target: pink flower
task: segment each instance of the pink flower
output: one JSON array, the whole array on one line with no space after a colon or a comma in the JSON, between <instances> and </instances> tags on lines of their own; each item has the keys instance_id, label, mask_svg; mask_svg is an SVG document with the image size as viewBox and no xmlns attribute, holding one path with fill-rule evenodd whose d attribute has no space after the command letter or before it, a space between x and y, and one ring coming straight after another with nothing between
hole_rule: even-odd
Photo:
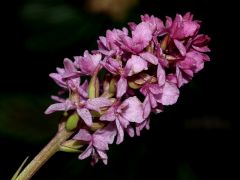
<instances>
[{"instance_id":1,"label":"pink flower","mask_svg":"<svg viewBox=\"0 0 240 180\"><path fill-rule=\"evenodd\" d=\"M105 62L102 63L105 68L110 72L115 75L120 75L120 77L117 83L117 95L116 95L118 98L122 96L126 93L127 89L127 77L138 73L144 70L146 70L148 69L147 65L147 61L146 61L140 57L135 55L131 55L133 56L129 59L128 60L124 68L122 66L122 62L114 59L110 58Z\"/></svg>"},{"instance_id":2,"label":"pink flower","mask_svg":"<svg viewBox=\"0 0 240 180\"><path fill-rule=\"evenodd\" d=\"M186 52L187 51L185 46L186 42L186 38L193 37L196 35L200 27L200 22L195 20L193 22L193 15L189 14L191 13L186 13L183 17L179 14L177 14L173 22L170 17L167 17L167 19L166 23L168 31L175 45L179 51L182 56L185 56Z\"/></svg>"},{"instance_id":3,"label":"pink flower","mask_svg":"<svg viewBox=\"0 0 240 180\"><path fill-rule=\"evenodd\" d=\"M68 88L72 88L76 82L78 85L79 81L80 73L77 69L72 61L66 58L64 60L64 69L60 68L57 68L57 73L51 73L49 76L61 87L66 89Z\"/></svg>"},{"instance_id":4,"label":"pink flower","mask_svg":"<svg viewBox=\"0 0 240 180\"><path fill-rule=\"evenodd\" d=\"M169 28L169 31L171 38L179 40L181 40L188 37L193 36L197 33L200 27L200 21L193 20L193 15L189 14L191 13L187 13L183 16L182 16L179 14L177 14L173 22L170 17L167 17L167 23L166 21L167 27L168 30Z\"/></svg>"},{"instance_id":5,"label":"pink flower","mask_svg":"<svg viewBox=\"0 0 240 180\"><path fill-rule=\"evenodd\" d=\"M180 93L178 87L177 88L176 84L172 83L167 81L162 88L161 98L159 99L159 103L161 103L163 105L171 105L176 103L178 99Z\"/></svg>"},{"instance_id":6,"label":"pink flower","mask_svg":"<svg viewBox=\"0 0 240 180\"><path fill-rule=\"evenodd\" d=\"M140 91L145 97L145 98L144 102L148 104L149 104L150 108L156 108L157 106L157 102L160 100L162 91L161 85L160 87L158 84L154 84L146 83L140 90ZM148 114L144 114L144 118L147 118L150 113L146 113Z\"/></svg>"},{"instance_id":7,"label":"pink flower","mask_svg":"<svg viewBox=\"0 0 240 180\"><path fill-rule=\"evenodd\" d=\"M136 135L139 136L140 136L141 131L145 128L148 130L150 129L150 118L149 117L145 119L142 123L136 124Z\"/></svg>"},{"instance_id":8,"label":"pink flower","mask_svg":"<svg viewBox=\"0 0 240 180\"><path fill-rule=\"evenodd\" d=\"M98 44L99 52L107 56L120 55L124 52L123 51L120 46L119 43L121 41L121 37L123 36L127 36L128 34L128 30L125 28L123 28L123 30L114 29L111 31L112 30L107 30L106 35L106 37L100 36L98 42L97 40Z\"/></svg>"},{"instance_id":9,"label":"pink flower","mask_svg":"<svg viewBox=\"0 0 240 180\"><path fill-rule=\"evenodd\" d=\"M209 57L206 55L202 53L198 52L194 50L191 50L186 54L185 58L180 60L176 62L176 74L178 83L178 87L180 87L184 84L188 83L191 80L195 73L199 72L204 66L204 62L209 60Z\"/></svg>"},{"instance_id":10,"label":"pink flower","mask_svg":"<svg viewBox=\"0 0 240 180\"><path fill-rule=\"evenodd\" d=\"M78 56L74 57L75 61L76 62L74 62L77 67L80 68L81 72L84 74L89 75L93 75L93 74L96 70L97 66L98 67L100 60L101 62L102 55L100 54L90 54L88 53L90 52L86 51L85 50L83 58L82 56Z\"/></svg>"},{"instance_id":11,"label":"pink flower","mask_svg":"<svg viewBox=\"0 0 240 180\"><path fill-rule=\"evenodd\" d=\"M151 111L151 109L155 109L158 105L159 102L162 105L171 105L176 103L179 96L179 90L176 84L167 81L161 86L158 85L160 84L152 84L146 83L140 90L140 91L145 97L145 99L143 103L144 104L143 108L144 110L143 117L146 118L148 117Z\"/></svg>"},{"instance_id":12,"label":"pink flower","mask_svg":"<svg viewBox=\"0 0 240 180\"><path fill-rule=\"evenodd\" d=\"M149 43L152 39L152 32L151 28L149 24L145 22L141 22L140 24L136 25L135 29L132 32L132 38L126 35L122 35L120 43L121 43L121 48L125 51L132 52L130 53L136 54L141 52L144 48L148 46Z\"/></svg>"},{"instance_id":13,"label":"pink flower","mask_svg":"<svg viewBox=\"0 0 240 180\"><path fill-rule=\"evenodd\" d=\"M112 124L110 123L108 126L102 129L96 131L95 133L91 134L85 129L80 129L80 131L72 138L76 140L84 141L89 144L88 145L88 146L85 150L85 151L80 154L79 159L84 159L92 155L92 165L96 164L100 158L102 160L104 164L107 164L108 158L106 152L109 148L108 145L113 143L114 139L114 138L116 135L116 131Z\"/></svg>"},{"instance_id":14,"label":"pink flower","mask_svg":"<svg viewBox=\"0 0 240 180\"><path fill-rule=\"evenodd\" d=\"M210 37L206 35L201 34L199 35L198 35L193 39L192 44L192 48L197 51L204 53L205 52L210 52L210 49L208 48L208 44L210 40Z\"/></svg>"},{"instance_id":15,"label":"pink flower","mask_svg":"<svg viewBox=\"0 0 240 180\"><path fill-rule=\"evenodd\" d=\"M93 110L99 112L101 111L101 108L110 106L112 105L112 101L102 97L94 98L95 99L81 100L77 95L73 95L75 96L70 100L71 99L64 100L60 100L60 102L58 103L53 104L50 106L48 108L45 112L45 114L50 114L56 111L61 111L76 110L79 116L80 116L87 126L91 126L92 124L92 116L90 112L90 110Z\"/></svg>"},{"instance_id":16,"label":"pink flower","mask_svg":"<svg viewBox=\"0 0 240 180\"><path fill-rule=\"evenodd\" d=\"M114 104L109 108L107 112L100 117L100 120L105 121L115 122L118 133L117 140L117 142L115 143L119 144L123 141L124 137L124 130L126 130L130 136L134 136L134 132L131 126L130 127L130 122L140 123L143 122L143 109L142 104L138 99L138 98L134 96L135 97L131 97L122 102L123 103L118 102Z\"/></svg>"},{"instance_id":17,"label":"pink flower","mask_svg":"<svg viewBox=\"0 0 240 180\"><path fill-rule=\"evenodd\" d=\"M156 36L160 36L166 33L166 28L165 28L162 20L158 18L153 16L154 15L150 16L147 14L144 15L141 15L141 20L144 22L148 23L151 29L153 35Z\"/></svg>"},{"instance_id":18,"label":"pink flower","mask_svg":"<svg viewBox=\"0 0 240 180\"><path fill-rule=\"evenodd\" d=\"M179 96L179 90L176 85L177 84L167 81L166 82L161 88L158 84L146 84L139 90L145 95L145 99L143 103L143 115L144 121L138 124L136 124L136 133L139 137L141 131L143 128L150 129L150 119L149 114L150 116L151 111L159 113L163 111L162 106L165 105L171 105L176 103Z\"/></svg>"}]
</instances>

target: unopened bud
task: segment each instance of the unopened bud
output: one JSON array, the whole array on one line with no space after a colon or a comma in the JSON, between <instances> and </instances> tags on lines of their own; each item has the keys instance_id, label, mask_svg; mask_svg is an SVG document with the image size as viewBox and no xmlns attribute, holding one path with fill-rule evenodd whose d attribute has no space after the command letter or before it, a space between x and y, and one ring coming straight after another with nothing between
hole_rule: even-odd
<instances>
[{"instance_id":1,"label":"unopened bud","mask_svg":"<svg viewBox=\"0 0 240 180\"><path fill-rule=\"evenodd\" d=\"M85 145L79 141L71 139L71 140L66 141L60 145L60 151L68 152L73 153L78 153L82 151L78 150Z\"/></svg>"},{"instance_id":2,"label":"unopened bud","mask_svg":"<svg viewBox=\"0 0 240 180\"><path fill-rule=\"evenodd\" d=\"M70 116L69 117L66 122L66 125L65 126L68 131L70 131L74 130L77 126L80 118L77 113L74 113Z\"/></svg>"},{"instance_id":3,"label":"unopened bud","mask_svg":"<svg viewBox=\"0 0 240 180\"><path fill-rule=\"evenodd\" d=\"M90 126L90 130L95 132L96 130L101 129L106 125L102 122L93 122L91 128Z\"/></svg>"},{"instance_id":4,"label":"unopened bud","mask_svg":"<svg viewBox=\"0 0 240 180\"><path fill-rule=\"evenodd\" d=\"M99 80L97 76L98 75L94 75L94 77L93 75L89 83L88 92L89 99L91 99L95 98L99 96Z\"/></svg>"},{"instance_id":5,"label":"unopened bud","mask_svg":"<svg viewBox=\"0 0 240 180\"><path fill-rule=\"evenodd\" d=\"M162 50L166 50L170 40L170 37L168 33L163 39L161 43L161 48Z\"/></svg>"}]
</instances>

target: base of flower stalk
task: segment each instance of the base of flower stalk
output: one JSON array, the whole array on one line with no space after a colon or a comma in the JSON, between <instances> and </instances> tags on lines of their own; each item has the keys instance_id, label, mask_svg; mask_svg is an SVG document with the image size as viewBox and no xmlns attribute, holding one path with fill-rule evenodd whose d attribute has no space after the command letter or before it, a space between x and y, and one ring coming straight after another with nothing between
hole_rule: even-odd
<instances>
[{"instance_id":1,"label":"base of flower stalk","mask_svg":"<svg viewBox=\"0 0 240 180\"><path fill-rule=\"evenodd\" d=\"M56 152L60 150L60 145L68 139L74 132L75 131L67 131L65 127L65 123L62 123L59 128L59 129L57 133L53 138L39 153L23 170L17 177L17 178L13 180L28 180L45 164Z\"/></svg>"}]
</instances>

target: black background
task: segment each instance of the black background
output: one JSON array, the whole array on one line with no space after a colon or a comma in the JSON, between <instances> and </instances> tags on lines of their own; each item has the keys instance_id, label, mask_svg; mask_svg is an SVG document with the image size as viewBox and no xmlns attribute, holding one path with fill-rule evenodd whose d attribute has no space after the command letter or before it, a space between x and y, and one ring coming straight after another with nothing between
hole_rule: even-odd
<instances>
[{"instance_id":1,"label":"black background","mask_svg":"<svg viewBox=\"0 0 240 180\"><path fill-rule=\"evenodd\" d=\"M97 47L96 42L97 37L104 34L108 28L126 26L127 21L139 21L139 15L149 13L164 19L166 15L174 17L176 13L183 13L190 11L203 22L201 32L209 35L212 39L210 46L212 52L210 53L211 61L206 63L204 69L194 77L193 81L181 89L181 95L177 104L166 108L164 113L152 117L151 130L143 132L141 137L127 138L122 145L112 145L109 152L109 163L106 167L100 162L94 167L90 166L89 159L82 161L77 160L77 155L62 153L57 153L32 179L132 179L146 178L151 179L206 180L219 179L239 179L239 140L238 136L239 124L239 116L234 116L238 110L238 92L237 87L239 83L238 74L239 54L238 27L239 23L238 12L236 3L229 1L218 2L194 0L174 1L165 1L143 0L131 11L125 21L117 22L102 14L91 14L83 8L83 1L72 0L68 1L36 1L32 2L43 2L51 6L61 5L78 9L82 18L77 25L70 23L59 27L45 22L33 17L38 14L33 10L32 18L24 7L32 1L7 1L1 5L1 36L1 63L0 75L1 79L0 90L0 146L1 150L0 169L0 179L10 179L26 156L33 157L47 142L55 134L58 115L44 116L43 111L52 102L49 97L53 93L57 91L57 87L47 75L54 71L56 66L62 66L63 58L82 54L85 49L93 49ZM74 28L84 29L80 35L72 33Z\"/></svg>"}]
</instances>

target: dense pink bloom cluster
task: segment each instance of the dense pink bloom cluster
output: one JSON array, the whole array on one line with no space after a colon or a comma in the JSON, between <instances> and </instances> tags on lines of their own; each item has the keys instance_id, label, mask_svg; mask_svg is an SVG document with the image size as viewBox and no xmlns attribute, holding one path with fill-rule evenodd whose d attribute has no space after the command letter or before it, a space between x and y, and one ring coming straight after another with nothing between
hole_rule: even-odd
<instances>
[{"instance_id":1,"label":"dense pink bloom cluster","mask_svg":"<svg viewBox=\"0 0 240 180\"><path fill-rule=\"evenodd\" d=\"M93 164L100 159L107 165L107 155L108 145L114 143L119 144L123 142L125 133L132 137L135 135L140 135L141 130L145 128L149 129L150 117L151 112L159 113L163 111L163 106L175 104L179 96L179 88L190 81L196 73L202 69L205 61L209 61L209 57L205 53L210 51L208 45L210 39L207 35L199 34L200 25L200 21L194 20L192 14L188 13L183 16L177 14L175 18L166 17L166 23L157 17L146 15L141 16L142 21L138 24L133 23L129 23L129 28L107 30L106 35L99 37L98 44L98 49L91 52L85 51L83 56L74 57L74 62L69 59L64 59L64 68L57 68L57 73L51 73L50 77L63 89L62 93L67 93L67 98L53 97L57 102L49 107L45 113L49 114L56 111L64 111L70 114L76 113L80 120L77 127L78 132L74 135L73 139L85 144L79 158L82 159L92 156Z\"/></svg>"}]
</instances>

